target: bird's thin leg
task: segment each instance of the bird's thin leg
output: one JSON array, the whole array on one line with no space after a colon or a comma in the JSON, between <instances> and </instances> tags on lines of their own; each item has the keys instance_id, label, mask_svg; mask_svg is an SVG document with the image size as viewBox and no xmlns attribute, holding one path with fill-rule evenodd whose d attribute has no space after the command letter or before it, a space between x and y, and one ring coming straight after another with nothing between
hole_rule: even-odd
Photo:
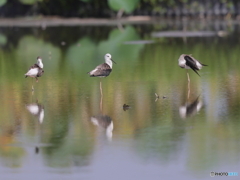
<instances>
[{"instance_id":1,"label":"bird's thin leg","mask_svg":"<svg viewBox=\"0 0 240 180\"><path fill-rule=\"evenodd\" d=\"M189 74L187 69L188 84L188 96L187 96L189 100L190 92L190 79Z\"/></svg>"},{"instance_id":2,"label":"bird's thin leg","mask_svg":"<svg viewBox=\"0 0 240 180\"><path fill-rule=\"evenodd\" d=\"M102 103L103 97L101 95L100 104L100 110L102 114Z\"/></svg>"},{"instance_id":3,"label":"bird's thin leg","mask_svg":"<svg viewBox=\"0 0 240 180\"><path fill-rule=\"evenodd\" d=\"M100 82L100 90L101 96L103 96L102 92L102 88L101 79Z\"/></svg>"},{"instance_id":4,"label":"bird's thin leg","mask_svg":"<svg viewBox=\"0 0 240 180\"><path fill-rule=\"evenodd\" d=\"M100 80L100 91L101 95L100 106L100 110L102 113L102 101L103 97L102 90L101 78Z\"/></svg>"},{"instance_id":5,"label":"bird's thin leg","mask_svg":"<svg viewBox=\"0 0 240 180\"><path fill-rule=\"evenodd\" d=\"M190 93L190 83L188 83L188 94L187 99L189 99Z\"/></svg>"},{"instance_id":6,"label":"bird's thin leg","mask_svg":"<svg viewBox=\"0 0 240 180\"><path fill-rule=\"evenodd\" d=\"M188 81L190 84L190 79L189 74L187 69L187 73Z\"/></svg>"}]
</instances>

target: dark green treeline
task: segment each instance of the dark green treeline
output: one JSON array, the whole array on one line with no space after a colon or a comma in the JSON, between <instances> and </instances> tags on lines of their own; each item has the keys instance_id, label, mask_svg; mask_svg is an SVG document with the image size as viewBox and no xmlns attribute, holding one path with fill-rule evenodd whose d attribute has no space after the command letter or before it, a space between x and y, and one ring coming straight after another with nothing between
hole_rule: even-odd
<instances>
[{"instance_id":1,"label":"dark green treeline","mask_svg":"<svg viewBox=\"0 0 240 180\"><path fill-rule=\"evenodd\" d=\"M145 15L165 17L178 17L185 16L206 18L207 17L231 17L236 18L240 13L240 2L237 0L169 0L0 0L0 17L39 16L39 15L50 16L75 17L90 17L105 18L121 16L136 15Z\"/></svg>"}]
</instances>

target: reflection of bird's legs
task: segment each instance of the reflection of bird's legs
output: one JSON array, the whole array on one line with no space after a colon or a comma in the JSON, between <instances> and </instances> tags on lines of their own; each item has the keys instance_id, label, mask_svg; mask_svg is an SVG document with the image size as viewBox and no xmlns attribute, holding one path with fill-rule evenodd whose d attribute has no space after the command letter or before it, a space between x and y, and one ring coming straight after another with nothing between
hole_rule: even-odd
<instances>
[{"instance_id":1,"label":"reflection of bird's legs","mask_svg":"<svg viewBox=\"0 0 240 180\"><path fill-rule=\"evenodd\" d=\"M32 80L32 91L34 91L33 82L33 77Z\"/></svg>"},{"instance_id":2,"label":"reflection of bird's legs","mask_svg":"<svg viewBox=\"0 0 240 180\"><path fill-rule=\"evenodd\" d=\"M190 83L188 83L188 94L187 99L189 99L190 93Z\"/></svg>"},{"instance_id":3,"label":"reflection of bird's legs","mask_svg":"<svg viewBox=\"0 0 240 180\"><path fill-rule=\"evenodd\" d=\"M100 109L102 113L102 101L103 97L102 90L101 78L100 81L100 90L101 96L100 105Z\"/></svg>"},{"instance_id":4,"label":"reflection of bird's legs","mask_svg":"<svg viewBox=\"0 0 240 180\"><path fill-rule=\"evenodd\" d=\"M32 90L32 103L33 101L34 90Z\"/></svg>"},{"instance_id":5,"label":"reflection of bird's legs","mask_svg":"<svg viewBox=\"0 0 240 180\"><path fill-rule=\"evenodd\" d=\"M100 106L100 110L102 113L102 101L103 99L101 95Z\"/></svg>"}]
</instances>

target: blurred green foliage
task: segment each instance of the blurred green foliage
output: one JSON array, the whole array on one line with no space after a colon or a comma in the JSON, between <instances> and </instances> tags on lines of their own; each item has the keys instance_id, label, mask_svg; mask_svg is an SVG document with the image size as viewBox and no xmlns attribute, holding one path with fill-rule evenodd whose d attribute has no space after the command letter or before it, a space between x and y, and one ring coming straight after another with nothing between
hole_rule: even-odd
<instances>
[{"instance_id":1,"label":"blurred green foliage","mask_svg":"<svg viewBox=\"0 0 240 180\"><path fill-rule=\"evenodd\" d=\"M29 5L32 5L42 0L19 0L21 3Z\"/></svg>"},{"instance_id":2,"label":"blurred green foliage","mask_svg":"<svg viewBox=\"0 0 240 180\"><path fill-rule=\"evenodd\" d=\"M110 8L116 11L123 9L125 12L129 13L133 11L136 7L139 1L140 0L129 0L131 1L127 0L108 0L108 5L109 3Z\"/></svg>"},{"instance_id":3,"label":"blurred green foliage","mask_svg":"<svg viewBox=\"0 0 240 180\"><path fill-rule=\"evenodd\" d=\"M195 0L100 0L50 0L0 0L0 16L25 16L38 15L49 15L47 16L55 15L67 17L72 17L76 16L81 17L107 17L116 16L117 11L122 10L128 15L176 15L197 15L202 13L206 14L210 12L213 14L223 13L220 15L225 15L229 13L234 14L238 14L239 10L239 2L236 0L217 0L213 1Z\"/></svg>"},{"instance_id":4,"label":"blurred green foliage","mask_svg":"<svg viewBox=\"0 0 240 180\"><path fill-rule=\"evenodd\" d=\"M4 5L7 1L8 0L0 0L0 6Z\"/></svg>"}]
</instances>

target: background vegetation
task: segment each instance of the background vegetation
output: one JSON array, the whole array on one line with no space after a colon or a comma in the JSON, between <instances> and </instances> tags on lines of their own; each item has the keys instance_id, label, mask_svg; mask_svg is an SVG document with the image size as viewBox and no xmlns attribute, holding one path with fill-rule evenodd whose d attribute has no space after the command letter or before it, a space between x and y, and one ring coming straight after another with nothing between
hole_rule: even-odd
<instances>
[{"instance_id":1,"label":"background vegetation","mask_svg":"<svg viewBox=\"0 0 240 180\"><path fill-rule=\"evenodd\" d=\"M168 0L0 0L0 16L5 17L30 16L43 15L52 16L75 17L115 17L122 14L125 15L141 15L164 16L186 16L184 15L201 17L214 16L227 16L227 15L235 17L240 14L240 2L237 0Z\"/></svg>"}]
</instances>

